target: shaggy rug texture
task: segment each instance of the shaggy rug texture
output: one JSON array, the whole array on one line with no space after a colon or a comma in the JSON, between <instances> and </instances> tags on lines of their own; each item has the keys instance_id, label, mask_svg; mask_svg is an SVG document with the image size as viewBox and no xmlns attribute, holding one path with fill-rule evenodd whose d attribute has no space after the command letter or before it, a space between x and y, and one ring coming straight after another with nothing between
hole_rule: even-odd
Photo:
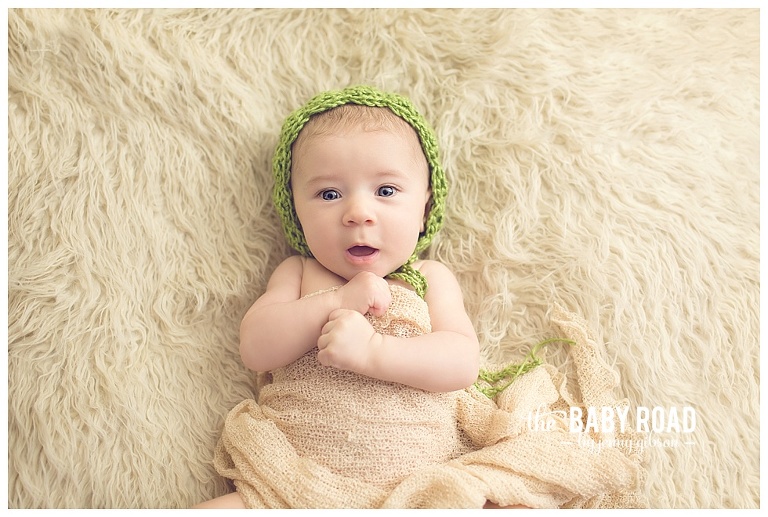
<instances>
[{"instance_id":1,"label":"shaggy rug texture","mask_svg":"<svg viewBox=\"0 0 768 517\"><path fill-rule=\"evenodd\" d=\"M487 363L519 360L542 339L559 336L549 312L556 304L584 317L603 346L606 361L621 375L617 395L628 398L636 424L647 407L654 424L647 442L647 499L654 508L759 508L759 10L749 10L38 10L8 10L8 338L8 503L10 508L182 508L232 490L213 470L213 454L227 411L256 393L255 375L241 364L238 351L239 321L262 291L273 268L289 254L271 200L271 159L283 118L319 91L364 83L408 95L435 127L450 185L445 225L425 256L443 261L458 275ZM573 366L566 345L552 343L544 349L544 360L566 372ZM669 422L687 406L696 418L677 428Z\"/></svg>"}]
</instances>

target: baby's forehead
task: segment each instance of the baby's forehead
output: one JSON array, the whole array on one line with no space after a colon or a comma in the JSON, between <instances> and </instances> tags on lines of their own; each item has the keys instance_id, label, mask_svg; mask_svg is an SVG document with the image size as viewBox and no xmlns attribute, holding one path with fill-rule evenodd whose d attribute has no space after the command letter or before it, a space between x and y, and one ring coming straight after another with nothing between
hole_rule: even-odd
<instances>
[{"instance_id":1,"label":"baby's forehead","mask_svg":"<svg viewBox=\"0 0 768 517\"><path fill-rule=\"evenodd\" d=\"M414 154L414 158L420 161L426 160L418 133L409 123L385 107L375 107L347 104L313 115L300 131L292 147L292 152L294 161L300 157L302 147L314 139L330 136L342 136L360 131L369 132L384 132L403 137L403 142Z\"/></svg>"},{"instance_id":2,"label":"baby's forehead","mask_svg":"<svg viewBox=\"0 0 768 517\"><path fill-rule=\"evenodd\" d=\"M410 124L386 107L376 107L346 104L312 115L298 135L297 141L316 135L339 133L352 130L373 131L387 131L419 139L417 132Z\"/></svg>"}]
</instances>

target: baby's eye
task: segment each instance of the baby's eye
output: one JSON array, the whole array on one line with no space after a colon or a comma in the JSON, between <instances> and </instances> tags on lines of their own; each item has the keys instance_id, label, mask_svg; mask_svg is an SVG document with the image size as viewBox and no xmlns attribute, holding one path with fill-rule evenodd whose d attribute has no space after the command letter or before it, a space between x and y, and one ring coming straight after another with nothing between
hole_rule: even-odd
<instances>
[{"instance_id":1,"label":"baby's eye","mask_svg":"<svg viewBox=\"0 0 768 517\"><path fill-rule=\"evenodd\" d=\"M325 190L320 193L320 197L324 200L329 201L335 200L341 197L339 192L335 190L329 189L330 190Z\"/></svg>"},{"instance_id":2,"label":"baby's eye","mask_svg":"<svg viewBox=\"0 0 768 517\"><path fill-rule=\"evenodd\" d=\"M378 188L377 195L383 197L390 197L395 195L397 191L395 187L391 186L383 186Z\"/></svg>"}]
</instances>

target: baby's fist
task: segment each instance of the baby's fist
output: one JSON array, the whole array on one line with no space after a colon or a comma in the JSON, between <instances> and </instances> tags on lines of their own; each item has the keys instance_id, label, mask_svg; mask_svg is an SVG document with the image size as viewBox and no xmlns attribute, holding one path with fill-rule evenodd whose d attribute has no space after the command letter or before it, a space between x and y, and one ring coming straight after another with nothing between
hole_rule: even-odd
<instances>
[{"instance_id":1,"label":"baby's fist","mask_svg":"<svg viewBox=\"0 0 768 517\"><path fill-rule=\"evenodd\" d=\"M391 293L387 281L371 272L360 272L345 285L339 289L341 296L341 308L353 310L363 314L370 313L374 316L381 316L385 314L391 303Z\"/></svg>"},{"instance_id":2,"label":"baby's fist","mask_svg":"<svg viewBox=\"0 0 768 517\"><path fill-rule=\"evenodd\" d=\"M364 374L367 369L373 344L378 336L366 318L357 311L345 309L338 309L331 313L328 321L324 326L317 342L318 350L318 361L323 365Z\"/></svg>"}]
</instances>

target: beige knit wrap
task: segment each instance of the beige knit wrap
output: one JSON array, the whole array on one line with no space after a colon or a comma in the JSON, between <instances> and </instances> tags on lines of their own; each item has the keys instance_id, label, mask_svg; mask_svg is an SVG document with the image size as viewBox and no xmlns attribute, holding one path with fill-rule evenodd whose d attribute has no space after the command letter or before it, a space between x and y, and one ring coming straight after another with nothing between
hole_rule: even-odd
<instances>
[{"instance_id":1,"label":"beige knit wrap","mask_svg":"<svg viewBox=\"0 0 768 517\"><path fill-rule=\"evenodd\" d=\"M629 431L620 437L570 432L568 418L561 411L574 407L627 405L613 399L610 393L618 378L599 357L595 341L585 324L574 315L556 309L556 321L567 336L578 343L573 350L582 402L575 401L567 390L564 376L546 364L520 377L493 401L473 387L450 393L432 393L319 365L316 348L291 364L272 372L272 381L260 389L258 402L246 399L228 414L215 457L217 472L233 481L248 508L480 508L487 499L501 505L520 504L535 507L630 507L646 505L641 491L644 479L643 454L631 445L639 439ZM368 319L378 332L407 337L431 331L426 303L409 289L392 285L392 303L386 315ZM531 415L536 415L539 429L531 425ZM599 448L586 446L590 443L608 444Z\"/></svg>"}]
</instances>

